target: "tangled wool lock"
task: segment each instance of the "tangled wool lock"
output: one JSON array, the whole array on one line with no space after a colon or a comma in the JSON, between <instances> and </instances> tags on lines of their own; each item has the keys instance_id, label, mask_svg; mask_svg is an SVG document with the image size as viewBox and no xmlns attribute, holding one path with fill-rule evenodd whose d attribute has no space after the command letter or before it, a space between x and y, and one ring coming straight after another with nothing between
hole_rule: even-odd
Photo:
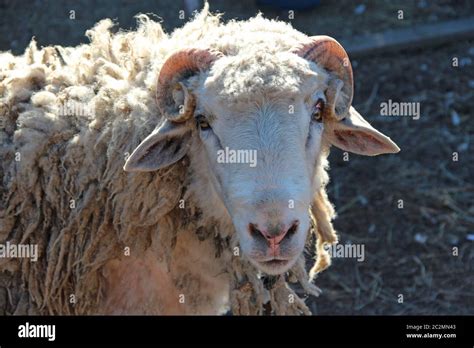
<instances>
[{"instance_id":1,"label":"tangled wool lock","mask_svg":"<svg viewBox=\"0 0 474 348\"><path fill-rule=\"evenodd\" d=\"M160 24L140 14L136 31L112 33L113 22L104 19L86 33L92 42L75 47L46 47L39 49L33 40L22 56L0 53L0 104L4 127L0 131L1 180L0 243L25 243L39 246L39 257L37 263L26 259L0 259L0 311L9 314L201 314L224 313L229 310L234 314L311 314L304 302L289 283L298 283L305 293L317 296L320 291L312 282L316 274L329 266L331 260L323 245L338 241L331 223L335 213L324 189L329 179L326 172L329 143L324 142L316 163L317 189L310 208L312 227L307 239L307 247L316 251L316 262L307 275L303 254L285 274L269 278L259 272L238 250L239 242L228 214L218 200L200 184L204 179L192 167L193 156L185 156L171 165L152 172L126 173L122 167L137 146L166 118L174 122L186 121L167 104L175 98L157 88L157 80L167 59L177 50L201 47L223 53L218 57L242 55L249 66L223 72L230 78L215 82L219 90L226 91L229 104L237 108L242 101L256 94L255 89L266 86L269 94L278 94L277 87L284 82L289 90L298 90L300 81L293 72L301 68L302 60L279 68L271 60L265 65L250 65L261 56L252 48L243 32L252 33L252 39L261 43L259 50L282 51L279 60L286 61L288 54L308 51L308 37L282 22L270 21L259 16L244 22L221 23L218 16L211 15L206 7L194 20L169 35L164 33ZM352 97L352 74L342 88L336 86L334 95L327 97L345 101L343 105L336 105L327 118L344 119L337 114L346 113ZM245 74L251 69L267 69L270 73L248 85ZM316 58L324 60L329 67L338 65L338 61L319 56L316 50ZM65 112L76 106L83 107L82 111ZM237 89L239 93L236 101L230 97ZM193 77L188 86L198 82L199 77ZM168 103L160 104L160 97ZM335 73L349 74L347 70Z\"/></svg>"}]
</instances>

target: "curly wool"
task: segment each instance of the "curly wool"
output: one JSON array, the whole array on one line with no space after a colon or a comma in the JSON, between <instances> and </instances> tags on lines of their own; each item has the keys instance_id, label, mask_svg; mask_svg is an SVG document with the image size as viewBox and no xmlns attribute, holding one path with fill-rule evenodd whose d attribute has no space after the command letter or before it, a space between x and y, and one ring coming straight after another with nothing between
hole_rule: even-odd
<instances>
[{"instance_id":1,"label":"curly wool","mask_svg":"<svg viewBox=\"0 0 474 348\"><path fill-rule=\"evenodd\" d=\"M239 33L251 30L256 37L264 29L275 33L275 41L270 44L262 37L262 44L270 51L286 50L305 36L284 23L266 20L259 16L248 21L222 24L217 16L210 15L206 7L196 18L170 35L164 33L160 24L143 15L138 15L138 27L136 31L112 33L113 21L103 20L87 33L91 43L73 47L54 46L38 49L34 39L21 57L7 53L0 53L0 110L4 127L0 131L0 196L0 242L38 245L39 257L37 262L21 259L0 259L0 314L93 314L103 301L106 279L101 271L107 262L122 257L125 248L131 247L136 255L151 249L161 262L168 262L178 236L190 231L213 246L216 257L222 259L230 279L230 308L234 314L265 314L265 303L270 302L272 314L310 314L309 310L288 284L290 280L299 282L307 294L318 295L319 291L310 281L305 269L303 256L286 277L280 277L271 289L265 289L264 280L253 266L242 257L233 257L232 248L237 242L231 228L200 213L194 193L189 190L188 159L184 159L166 169L151 173L128 174L122 170L125 159L161 120L154 99L156 78L165 59L173 52L184 47L199 46L215 48L228 55L237 54L246 44L247 36ZM313 205L317 261L311 272L311 278L329 265L329 257L323 246L337 240L331 224L334 212L323 188L328 181L326 151L319 159L321 190ZM76 103L91 106L90 111L61 115L61 107ZM174 282L186 285L190 281L178 273ZM183 196L189 202L184 210L178 207ZM208 300L197 294L191 301L200 302ZM71 301L72 293L78 301ZM287 301L291 295L296 301Z\"/></svg>"}]
</instances>

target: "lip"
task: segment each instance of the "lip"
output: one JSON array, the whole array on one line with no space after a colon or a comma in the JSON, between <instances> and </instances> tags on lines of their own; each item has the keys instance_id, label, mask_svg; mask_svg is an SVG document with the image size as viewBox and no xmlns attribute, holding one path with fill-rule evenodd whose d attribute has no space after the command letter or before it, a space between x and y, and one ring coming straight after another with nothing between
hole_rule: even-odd
<instances>
[{"instance_id":1,"label":"lip","mask_svg":"<svg viewBox=\"0 0 474 348\"><path fill-rule=\"evenodd\" d=\"M276 268L283 267L287 265L290 261L289 259L285 259L273 258L273 259L258 261L258 263L267 267Z\"/></svg>"},{"instance_id":2,"label":"lip","mask_svg":"<svg viewBox=\"0 0 474 348\"><path fill-rule=\"evenodd\" d=\"M258 259L250 259L251 262L259 269L263 272L270 275L277 275L282 274L288 270L292 265L296 259L292 258L272 257L265 257Z\"/></svg>"}]
</instances>

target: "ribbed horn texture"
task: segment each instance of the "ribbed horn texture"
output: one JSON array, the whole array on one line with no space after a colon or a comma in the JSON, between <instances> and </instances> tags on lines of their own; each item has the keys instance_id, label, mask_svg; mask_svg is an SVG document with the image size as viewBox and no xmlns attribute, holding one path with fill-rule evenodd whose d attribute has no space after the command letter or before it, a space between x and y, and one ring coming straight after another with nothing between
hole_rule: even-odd
<instances>
[{"instance_id":1,"label":"ribbed horn texture","mask_svg":"<svg viewBox=\"0 0 474 348\"><path fill-rule=\"evenodd\" d=\"M344 48L334 39L328 36L311 36L309 42L303 44L293 50L294 53L321 66L335 75L344 83L341 90L343 99L342 105L337 105L335 108L338 118L343 117L348 111L352 102L353 94L353 74L351 64L348 56Z\"/></svg>"},{"instance_id":2,"label":"ribbed horn texture","mask_svg":"<svg viewBox=\"0 0 474 348\"><path fill-rule=\"evenodd\" d=\"M181 108L177 108L173 96L173 89L178 89L183 87L177 82L184 77L198 72L207 70L215 60L216 60L224 55L216 50L189 48L177 52L171 55L165 62L161 69L158 80L157 91L156 97L158 106L163 115L169 120L175 122L183 122L191 117L195 106L195 101L191 94L184 90L184 104Z\"/></svg>"}]
</instances>

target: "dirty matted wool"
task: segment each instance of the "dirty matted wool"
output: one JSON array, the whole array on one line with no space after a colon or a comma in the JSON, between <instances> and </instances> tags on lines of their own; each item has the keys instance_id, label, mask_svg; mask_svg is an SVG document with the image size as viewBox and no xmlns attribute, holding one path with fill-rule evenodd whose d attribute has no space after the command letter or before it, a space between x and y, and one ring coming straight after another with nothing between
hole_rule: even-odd
<instances>
[{"instance_id":1,"label":"dirty matted wool","mask_svg":"<svg viewBox=\"0 0 474 348\"><path fill-rule=\"evenodd\" d=\"M320 159L323 185L312 206L315 239L317 260L308 277L303 256L287 275L279 277L269 287L253 266L243 258L233 257L232 248L237 243L230 228L214 223L215 231L208 231L203 227L210 225L193 204L193 194L186 191L188 162L187 157L168 168L151 173L126 174L122 168L127 157L161 120L154 97L156 93L156 78L166 57L178 49L195 45L217 48L223 52L232 53L232 42L215 40L226 32L239 30L239 22L223 23L205 9L195 19L170 35L164 33L160 24L143 15L138 16L138 27L136 31L114 33L112 20L103 20L86 33L91 43L73 47L52 46L38 49L34 39L21 57L6 53L0 53L0 111L3 126L0 130L0 243L32 244L38 246L39 255L37 263L24 259L0 259L0 314L94 314L103 299L105 282L101 270L106 262L121 257L128 246L136 255L153 247L158 259L166 262L180 232L194 230L200 238L215 240L215 256L225 261L230 280L230 308L234 314L265 314L265 304L271 303L271 314L311 314L304 302L290 286L290 282L298 282L306 293L317 296L320 290L310 282L318 272L329 266L330 258L323 245L337 241L331 222L335 214L324 190L327 179L325 168L327 153ZM256 27L271 23L258 16L251 20ZM189 203L184 210L177 206L185 194ZM288 24L272 22L276 31L286 29ZM302 37L295 31L295 42Z\"/></svg>"}]
</instances>

